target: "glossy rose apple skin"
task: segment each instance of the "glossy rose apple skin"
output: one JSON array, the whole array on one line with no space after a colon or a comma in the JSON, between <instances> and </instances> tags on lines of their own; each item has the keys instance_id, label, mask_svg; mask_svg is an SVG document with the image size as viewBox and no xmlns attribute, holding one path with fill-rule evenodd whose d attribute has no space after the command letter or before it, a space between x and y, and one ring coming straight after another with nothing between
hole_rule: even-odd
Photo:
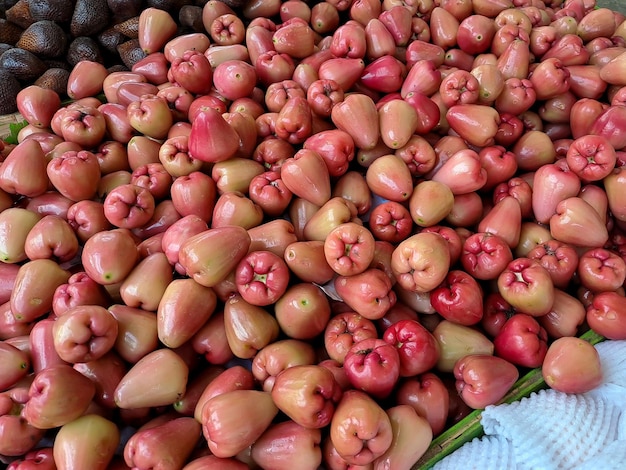
<instances>
[{"instance_id":1,"label":"glossy rose apple skin","mask_svg":"<svg viewBox=\"0 0 626 470\"><path fill-rule=\"evenodd\" d=\"M254 376L262 385L263 390L270 392L274 385L276 376L284 370L297 365L307 365L314 364L316 359L315 352L311 344L304 341L292 339L286 339L277 341L267 346L257 353L252 361L251 369Z\"/></svg>"},{"instance_id":2,"label":"glossy rose apple skin","mask_svg":"<svg viewBox=\"0 0 626 470\"><path fill-rule=\"evenodd\" d=\"M36 428L20 416L19 413L23 408L23 402L28 399L27 390L20 386L18 386L8 391L4 392L1 396L2 406L2 414L0 417L0 432L1 442L0 449L3 455L9 457L20 457L32 450L38 441L40 441L45 434L45 430Z\"/></svg>"},{"instance_id":3,"label":"glossy rose apple skin","mask_svg":"<svg viewBox=\"0 0 626 470\"><path fill-rule=\"evenodd\" d=\"M439 346L432 334L421 324L417 320L408 319L397 321L386 329L381 338L388 343L395 346L398 350L400 362L400 377L406 377L416 376L429 370L437 363L439 353Z\"/></svg>"},{"instance_id":4,"label":"glossy rose apple skin","mask_svg":"<svg viewBox=\"0 0 626 470\"><path fill-rule=\"evenodd\" d=\"M189 367L178 353L171 349L161 348L150 352L144 356L131 367L118 384L114 392L114 398L116 405L120 408L130 410L154 406L164 406L173 404L184 395L189 375Z\"/></svg>"},{"instance_id":5,"label":"glossy rose apple skin","mask_svg":"<svg viewBox=\"0 0 626 470\"><path fill-rule=\"evenodd\" d=\"M56 320L53 328L54 342L55 348L62 359L70 363L87 362L98 359L108 352L114 346L118 333L118 325L117 321L106 308L96 305L85 305L75 307L69 310Z\"/></svg>"},{"instance_id":6,"label":"glossy rose apple skin","mask_svg":"<svg viewBox=\"0 0 626 470\"><path fill-rule=\"evenodd\" d=\"M476 280L464 271L456 270L450 271L442 285L434 289L430 295L431 303L438 313L448 320L464 325L472 325L477 323L481 320L483 313L483 299L482 290Z\"/></svg>"},{"instance_id":7,"label":"glossy rose apple skin","mask_svg":"<svg viewBox=\"0 0 626 470\"><path fill-rule=\"evenodd\" d=\"M258 439L268 427L278 412L278 408L274 404L269 393L256 390L234 390L215 396L205 403L202 413L202 432L208 442L209 448L213 454L219 457L233 457L244 450Z\"/></svg>"},{"instance_id":8,"label":"glossy rose apple skin","mask_svg":"<svg viewBox=\"0 0 626 470\"><path fill-rule=\"evenodd\" d=\"M554 294L554 284L548 272L538 261L527 258L515 258L498 277L497 283L500 294L514 307L525 313L535 316L541 316L548 312L553 302Z\"/></svg>"},{"instance_id":9,"label":"glossy rose apple skin","mask_svg":"<svg viewBox=\"0 0 626 470\"><path fill-rule=\"evenodd\" d=\"M345 392L334 413L330 426L330 438L339 455L348 463L354 465L368 465L387 451L391 445L393 433L389 418L383 409L370 397L364 392L357 390L350 390Z\"/></svg>"},{"instance_id":10,"label":"glossy rose apple skin","mask_svg":"<svg viewBox=\"0 0 626 470\"><path fill-rule=\"evenodd\" d=\"M549 347L542 365L542 374L547 384L553 389L566 393L584 393L592 390L601 384L603 379L603 371L601 361L597 350L588 342L576 337L563 337L554 341Z\"/></svg>"},{"instance_id":11,"label":"glossy rose apple skin","mask_svg":"<svg viewBox=\"0 0 626 470\"><path fill-rule=\"evenodd\" d=\"M456 381L456 387L464 402L474 409L483 409L487 406L497 403L509 390L518 378L519 373L515 365L500 357L488 355L469 355L459 360L455 365L454 374Z\"/></svg>"},{"instance_id":12,"label":"glossy rose apple skin","mask_svg":"<svg viewBox=\"0 0 626 470\"><path fill-rule=\"evenodd\" d=\"M25 243L25 252L29 259L46 258L57 260L62 263L72 260L78 251L78 240L73 230L66 220L56 215L46 215L32 228L27 237Z\"/></svg>"},{"instance_id":13,"label":"glossy rose apple skin","mask_svg":"<svg viewBox=\"0 0 626 470\"><path fill-rule=\"evenodd\" d=\"M342 390L330 370L318 365L298 365L288 368L278 374L271 392L274 402L282 412L286 414L294 421L303 427L316 429L325 427L330 423L336 407L342 396Z\"/></svg>"},{"instance_id":14,"label":"glossy rose apple skin","mask_svg":"<svg viewBox=\"0 0 626 470\"><path fill-rule=\"evenodd\" d=\"M82 263L86 273L95 281L102 285L114 284L123 281L136 264L139 256L134 239L130 231L123 229L114 229L100 232L89 238L85 244L81 257ZM111 256L112 252L119 256Z\"/></svg>"},{"instance_id":15,"label":"glossy rose apple skin","mask_svg":"<svg viewBox=\"0 0 626 470\"><path fill-rule=\"evenodd\" d=\"M55 315L59 316L74 307L81 305L98 305L104 307L110 305L111 299L106 289L91 278L82 270L71 275L67 283L60 286L56 289L53 298L52 310Z\"/></svg>"},{"instance_id":16,"label":"glossy rose apple skin","mask_svg":"<svg viewBox=\"0 0 626 470\"><path fill-rule=\"evenodd\" d=\"M277 319L262 307L248 303L238 294L233 294L226 302L224 309L224 321L226 337L231 350L235 356L244 359L252 358L258 351L277 339L280 329Z\"/></svg>"},{"instance_id":17,"label":"glossy rose apple skin","mask_svg":"<svg viewBox=\"0 0 626 470\"><path fill-rule=\"evenodd\" d=\"M374 238L370 231L361 225L354 222L347 222L336 227L329 233L324 242L324 254L328 263L335 272L340 275L345 276L362 273L370 264L374 255Z\"/></svg>"},{"instance_id":18,"label":"glossy rose apple skin","mask_svg":"<svg viewBox=\"0 0 626 470\"><path fill-rule=\"evenodd\" d=\"M383 398L389 395L397 383L400 375L400 357L396 347L381 339L373 338L363 340L353 345L346 355L344 362L344 367L347 377L356 389L364 390L373 397Z\"/></svg>"},{"instance_id":19,"label":"glossy rose apple skin","mask_svg":"<svg viewBox=\"0 0 626 470\"><path fill-rule=\"evenodd\" d=\"M0 345L0 370L2 370L2 377L0 380L0 390L3 391L13 387L19 380L26 376L30 369L30 359L28 353L9 343L1 342Z\"/></svg>"},{"instance_id":20,"label":"glossy rose apple skin","mask_svg":"<svg viewBox=\"0 0 626 470\"><path fill-rule=\"evenodd\" d=\"M487 232L479 232L472 235L465 240L463 246L463 252L461 255L461 262L465 270L475 278L483 280L494 279L503 271L508 263L512 261L513 257L510 247L504 241L501 237Z\"/></svg>"},{"instance_id":21,"label":"glossy rose apple skin","mask_svg":"<svg viewBox=\"0 0 626 470\"><path fill-rule=\"evenodd\" d=\"M101 175L100 168L95 154L86 150L79 151L68 151L50 161L47 167L47 173L51 182L59 192L73 201L78 201L86 199L91 199L94 195Z\"/></svg>"},{"instance_id":22,"label":"glossy rose apple skin","mask_svg":"<svg viewBox=\"0 0 626 470\"><path fill-rule=\"evenodd\" d=\"M450 265L450 254L447 243L441 235L434 233L418 233L401 242L392 253L392 269L397 279L398 284L409 291L422 292L428 292L439 285L445 278Z\"/></svg>"},{"instance_id":23,"label":"glossy rose apple skin","mask_svg":"<svg viewBox=\"0 0 626 470\"><path fill-rule=\"evenodd\" d=\"M302 282L291 284L274 305L274 313L282 331L292 338L303 340L311 340L324 332L331 314L331 306L328 298L322 290L313 283Z\"/></svg>"},{"instance_id":24,"label":"glossy rose apple skin","mask_svg":"<svg viewBox=\"0 0 626 470\"><path fill-rule=\"evenodd\" d=\"M347 353L353 345L367 338L376 338L378 335L375 324L370 320L353 311L348 311L336 315L331 318L327 324L324 334L325 349L330 358L335 360L341 364L343 364Z\"/></svg>"},{"instance_id":25,"label":"glossy rose apple skin","mask_svg":"<svg viewBox=\"0 0 626 470\"><path fill-rule=\"evenodd\" d=\"M251 390L255 388L255 379L252 373L247 369L240 365L235 365L223 370L208 383L198 398L193 414L194 418L202 423L202 416L204 405L207 401L216 396L234 390Z\"/></svg>"},{"instance_id":26,"label":"glossy rose apple skin","mask_svg":"<svg viewBox=\"0 0 626 470\"><path fill-rule=\"evenodd\" d=\"M123 456L126 464L133 468L152 467L163 461L171 462L174 467L181 467L191 454L201 435L201 424L191 417L177 417L171 418L160 416L147 423L131 436L124 446Z\"/></svg>"},{"instance_id":27,"label":"glossy rose apple skin","mask_svg":"<svg viewBox=\"0 0 626 470\"><path fill-rule=\"evenodd\" d=\"M473 327L461 325L445 320L441 320L434 329L433 333L439 345L440 353L436 368L440 371L445 372L452 372L457 361L468 354L486 354L491 355L495 352L493 342L477 329Z\"/></svg>"},{"instance_id":28,"label":"glossy rose apple skin","mask_svg":"<svg viewBox=\"0 0 626 470\"><path fill-rule=\"evenodd\" d=\"M245 300L255 305L262 306L266 306L275 303L286 291L290 279L288 267L283 258L272 252L263 250L253 251L245 256L237 265L235 269L235 281L239 292Z\"/></svg>"},{"instance_id":29,"label":"glossy rose apple skin","mask_svg":"<svg viewBox=\"0 0 626 470\"><path fill-rule=\"evenodd\" d=\"M398 403L412 406L419 415L427 419L434 435L440 434L445 428L448 417L450 402L450 397L445 385L441 379L433 372L427 372L416 376L405 379L398 388L395 395Z\"/></svg>"},{"instance_id":30,"label":"glossy rose apple skin","mask_svg":"<svg viewBox=\"0 0 626 470\"><path fill-rule=\"evenodd\" d=\"M392 289L393 286L390 277L380 269L374 268L368 268L364 272L348 276L339 276L335 278L334 287L337 293L349 307L368 319L375 320L382 318L389 309L396 303L397 297L395 293Z\"/></svg>"},{"instance_id":31,"label":"glossy rose apple skin","mask_svg":"<svg viewBox=\"0 0 626 470\"><path fill-rule=\"evenodd\" d=\"M179 262L186 271L187 275L193 278L198 283L207 287L212 287L224 279L237 265L246 254L250 245L251 240L247 232L244 228L236 226L211 228L191 237L181 245L179 253Z\"/></svg>"},{"instance_id":32,"label":"glossy rose apple skin","mask_svg":"<svg viewBox=\"0 0 626 470\"><path fill-rule=\"evenodd\" d=\"M54 461L52 447L42 447L30 451L23 455L23 457L10 463L6 470L56 470L57 467Z\"/></svg>"},{"instance_id":33,"label":"glossy rose apple skin","mask_svg":"<svg viewBox=\"0 0 626 470\"><path fill-rule=\"evenodd\" d=\"M525 367L538 367L543 363L547 348L547 333L534 317L522 313L518 313L509 318L500 331L494 339L495 354L515 364Z\"/></svg>"},{"instance_id":34,"label":"glossy rose apple skin","mask_svg":"<svg viewBox=\"0 0 626 470\"><path fill-rule=\"evenodd\" d=\"M603 248L597 248L588 250L580 256L578 264L577 271L581 284L587 288L596 292L609 291L614 291L618 289L623 285L626 278L626 264L623 259L614 252Z\"/></svg>"},{"instance_id":35,"label":"glossy rose apple skin","mask_svg":"<svg viewBox=\"0 0 626 470\"><path fill-rule=\"evenodd\" d=\"M567 286L572 276L575 273L579 263L579 255L574 246L552 239L537 245L528 252L528 258L538 260L543 267L547 270L554 283L555 287L563 288Z\"/></svg>"},{"instance_id":36,"label":"glossy rose apple skin","mask_svg":"<svg viewBox=\"0 0 626 470\"><path fill-rule=\"evenodd\" d=\"M433 432L427 420L421 416L409 405L396 405L386 410L387 414L390 418L393 434L392 442L389 448L382 456L377 458L374 463L376 467L400 468L409 467L415 463L424 454L431 444L433 436Z\"/></svg>"},{"instance_id":37,"label":"glossy rose apple skin","mask_svg":"<svg viewBox=\"0 0 626 470\"><path fill-rule=\"evenodd\" d=\"M626 339L626 310L623 309L626 305L626 297L616 292L601 292L593 296L593 300L587 307L586 319L590 327L599 334L609 339Z\"/></svg>"},{"instance_id":38,"label":"glossy rose apple skin","mask_svg":"<svg viewBox=\"0 0 626 470\"><path fill-rule=\"evenodd\" d=\"M119 430L115 423L105 417L92 413L88 413L62 426L55 437L53 445L53 456L58 468L66 468L76 466L97 469L106 469L111 461L120 442L120 435ZM90 450L94 448L98 448L98 453Z\"/></svg>"},{"instance_id":39,"label":"glossy rose apple skin","mask_svg":"<svg viewBox=\"0 0 626 470\"><path fill-rule=\"evenodd\" d=\"M59 364L40 371L36 376L29 390L29 398L22 412L23 417L34 426L41 429L49 429L60 426L77 418L86 410L95 394L96 390L95 384L91 380L80 373L67 364Z\"/></svg>"}]
</instances>

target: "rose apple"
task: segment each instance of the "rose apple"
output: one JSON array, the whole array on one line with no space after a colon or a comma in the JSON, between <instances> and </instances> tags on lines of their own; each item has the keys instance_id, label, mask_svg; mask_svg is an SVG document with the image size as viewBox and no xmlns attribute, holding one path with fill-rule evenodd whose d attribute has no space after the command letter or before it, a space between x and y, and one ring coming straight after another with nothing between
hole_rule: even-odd
<instances>
[{"instance_id":1,"label":"rose apple","mask_svg":"<svg viewBox=\"0 0 626 470\"><path fill-rule=\"evenodd\" d=\"M276 302L274 306L274 314L282 331L289 337L304 340L309 340L318 336L324 331L331 314L331 306L328 298L320 287L311 282L293 283Z\"/></svg>"},{"instance_id":2,"label":"rose apple","mask_svg":"<svg viewBox=\"0 0 626 470\"><path fill-rule=\"evenodd\" d=\"M511 250L507 243L500 237L488 232L479 232L472 235L465 240L463 246L463 250L460 259L464 269L475 278L482 280L495 279L506 267L513 259Z\"/></svg>"},{"instance_id":3,"label":"rose apple","mask_svg":"<svg viewBox=\"0 0 626 470\"><path fill-rule=\"evenodd\" d=\"M268 427L278 412L278 410L269 393L255 390L234 390L215 396L206 402L202 411L202 432L208 443L209 448L213 454L219 457L233 457L254 443Z\"/></svg>"},{"instance_id":4,"label":"rose apple","mask_svg":"<svg viewBox=\"0 0 626 470\"><path fill-rule=\"evenodd\" d=\"M527 258L515 258L498 277L497 282L499 291L504 299L521 312L536 316L541 316L548 312L553 302L554 294L554 285L548 272L538 261Z\"/></svg>"},{"instance_id":5,"label":"rose apple","mask_svg":"<svg viewBox=\"0 0 626 470\"><path fill-rule=\"evenodd\" d=\"M450 252L446 240L440 235L436 233L418 233L399 243L392 254L391 266L398 283L402 287L410 291L421 292L429 292L444 280L450 266Z\"/></svg>"},{"instance_id":6,"label":"rose apple","mask_svg":"<svg viewBox=\"0 0 626 470\"><path fill-rule=\"evenodd\" d=\"M515 365L500 357L488 355L468 355L461 359L455 364L454 373L456 380L456 387L464 402L474 409L483 409L487 406L495 404L504 397L519 377L519 373Z\"/></svg>"},{"instance_id":7,"label":"rose apple","mask_svg":"<svg viewBox=\"0 0 626 470\"><path fill-rule=\"evenodd\" d=\"M492 341L480 331L473 327L462 325L445 320L442 320L437 324L432 333L438 343L440 352L436 368L443 372L452 372L457 361L468 354L485 354L492 355L494 352L494 345Z\"/></svg>"},{"instance_id":8,"label":"rose apple","mask_svg":"<svg viewBox=\"0 0 626 470\"><path fill-rule=\"evenodd\" d=\"M251 447L250 454L255 463L267 468L271 467L277 470L288 470L296 466L304 470L317 470L322 462L322 454L320 446L321 438L321 430L306 428L290 420L279 423L272 424L254 443Z\"/></svg>"},{"instance_id":9,"label":"rose apple","mask_svg":"<svg viewBox=\"0 0 626 470\"><path fill-rule=\"evenodd\" d=\"M275 405L296 423L307 428L323 428L330 423L336 407L342 396L342 391L330 370L318 365L297 365L285 369L277 375L271 392Z\"/></svg>"},{"instance_id":10,"label":"rose apple","mask_svg":"<svg viewBox=\"0 0 626 470\"><path fill-rule=\"evenodd\" d=\"M407 378L401 382L395 395L398 404L408 405L412 406L419 415L424 417L430 425L434 435L438 435L444 430L448 417L450 402L449 394L442 380L434 372L427 372L416 376Z\"/></svg>"},{"instance_id":11,"label":"rose apple","mask_svg":"<svg viewBox=\"0 0 626 470\"><path fill-rule=\"evenodd\" d=\"M369 268L361 273L348 276L340 276L336 277L333 285L337 293L349 307L368 319L375 320L383 317L388 310L396 303L397 297L395 293L392 289L393 286L390 278L385 272L380 269L374 268Z\"/></svg>"},{"instance_id":12,"label":"rose apple","mask_svg":"<svg viewBox=\"0 0 626 470\"><path fill-rule=\"evenodd\" d=\"M285 369L298 365L310 365L315 363L315 353L312 346L308 343L300 340L290 339L275 341L262 349L254 356L251 366L255 379L259 381L262 385L263 390L270 392L274 385L276 376Z\"/></svg>"},{"instance_id":13,"label":"rose apple","mask_svg":"<svg viewBox=\"0 0 626 470\"><path fill-rule=\"evenodd\" d=\"M370 320L353 311L349 311L338 314L330 319L326 326L324 337L325 349L329 356L341 364L343 364L347 353L353 345L365 339L378 337L375 324Z\"/></svg>"},{"instance_id":14,"label":"rose apple","mask_svg":"<svg viewBox=\"0 0 626 470\"><path fill-rule=\"evenodd\" d=\"M393 438L393 434L390 419L383 409L369 396L364 392L357 390L350 390L345 392L333 415L330 426L330 440L340 456L348 463L352 465L368 465L387 451L391 445Z\"/></svg>"},{"instance_id":15,"label":"rose apple","mask_svg":"<svg viewBox=\"0 0 626 470\"><path fill-rule=\"evenodd\" d=\"M275 303L285 292L290 280L288 267L283 258L269 251L252 251L243 258L238 264L235 269L235 280L238 291L246 301L254 305L265 306Z\"/></svg>"},{"instance_id":16,"label":"rose apple","mask_svg":"<svg viewBox=\"0 0 626 470\"><path fill-rule=\"evenodd\" d=\"M512 363L525 367L539 367L544 359L547 348L547 332L538 322L534 317L522 313L518 313L509 318L494 339L494 350L496 355L503 358Z\"/></svg>"},{"instance_id":17,"label":"rose apple","mask_svg":"<svg viewBox=\"0 0 626 470\"><path fill-rule=\"evenodd\" d=\"M464 325L473 325L477 323L481 320L483 313L483 300L482 289L476 280L464 271L456 270L452 270L448 274L442 285L432 290L430 294L431 304L440 315L446 319Z\"/></svg>"},{"instance_id":18,"label":"rose apple","mask_svg":"<svg viewBox=\"0 0 626 470\"><path fill-rule=\"evenodd\" d=\"M62 359L70 363L87 362L98 359L111 350L117 338L118 330L118 324L115 318L103 307L96 305L85 305L75 307L69 310L56 320L53 329L54 343L56 351Z\"/></svg>"},{"instance_id":19,"label":"rose apple","mask_svg":"<svg viewBox=\"0 0 626 470\"><path fill-rule=\"evenodd\" d=\"M566 393L578 394L587 392L592 390L601 384L603 379L603 371L600 357L595 347L586 341L575 337L563 337L555 340L549 347L542 364L542 375L547 384L553 389Z\"/></svg>"},{"instance_id":20,"label":"rose apple","mask_svg":"<svg viewBox=\"0 0 626 470\"><path fill-rule=\"evenodd\" d=\"M355 343L346 354L344 362L344 367L347 376L354 388L367 392L370 395L377 398L383 398L389 395L397 383L400 375L400 358L397 348L382 339L372 338Z\"/></svg>"},{"instance_id":21,"label":"rose apple","mask_svg":"<svg viewBox=\"0 0 626 470\"><path fill-rule=\"evenodd\" d=\"M623 306L626 306L626 297L614 291L602 292L594 295L592 302L587 306L586 318L588 325L595 331L608 339L622 339L626 338L626 311Z\"/></svg>"},{"instance_id":22,"label":"rose apple","mask_svg":"<svg viewBox=\"0 0 626 470\"><path fill-rule=\"evenodd\" d=\"M439 346L433 335L421 324L417 320L408 319L397 321L386 329L382 335L382 339L397 348L399 354L400 364L400 377L411 377L426 372L435 366L437 362L439 354Z\"/></svg>"}]
</instances>

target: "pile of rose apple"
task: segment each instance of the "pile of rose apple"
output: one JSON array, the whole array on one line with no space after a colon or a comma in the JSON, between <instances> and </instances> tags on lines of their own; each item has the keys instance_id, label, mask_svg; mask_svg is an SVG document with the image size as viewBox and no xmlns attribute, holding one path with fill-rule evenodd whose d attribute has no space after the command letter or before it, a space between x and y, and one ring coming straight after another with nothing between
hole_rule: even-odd
<instances>
[{"instance_id":1,"label":"pile of rose apple","mask_svg":"<svg viewBox=\"0 0 626 470\"><path fill-rule=\"evenodd\" d=\"M602 374L594 347L574 337L588 326L609 339L626 339L625 255L626 27L623 16L584 0L543 2L473 1L325 1L311 5L297 0L248 3L240 15L221 2L211 0L203 8L204 33L176 36L177 24L167 12L150 8L141 13L138 35L146 56L129 71L108 72L100 63L77 63L67 85L72 104L62 105L58 94L30 86L18 94L19 110L28 122L15 146L4 144L0 169L0 329L1 379L0 455L22 459L52 462L59 468L150 468L168 458L172 468L319 468L410 468L445 427L475 409L499 402L525 369L541 366L550 387L577 393L597 386ZM125 426L137 429L114 458ZM57 433L52 447L34 448L50 431ZM96 443L106 450L100 457L90 451Z\"/></svg>"}]
</instances>

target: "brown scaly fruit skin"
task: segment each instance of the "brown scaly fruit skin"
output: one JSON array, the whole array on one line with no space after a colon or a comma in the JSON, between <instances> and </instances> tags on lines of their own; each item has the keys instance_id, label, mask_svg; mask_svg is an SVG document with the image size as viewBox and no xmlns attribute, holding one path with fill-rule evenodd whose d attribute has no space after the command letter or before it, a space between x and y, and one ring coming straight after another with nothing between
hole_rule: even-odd
<instances>
[{"instance_id":1,"label":"brown scaly fruit skin","mask_svg":"<svg viewBox=\"0 0 626 470\"><path fill-rule=\"evenodd\" d=\"M98 62L103 62L103 58L102 53L98 44L95 40L90 37L84 36L76 38L70 43L66 56L66 60L72 67L82 60L88 60Z\"/></svg>"},{"instance_id":2,"label":"brown scaly fruit skin","mask_svg":"<svg viewBox=\"0 0 626 470\"><path fill-rule=\"evenodd\" d=\"M107 4L111 12L113 12L114 18L114 22L117 23L128 19L134 16L138 16L143 8L142 0L107 0Z\"/></svg>"},{"instance_id":3,"label":"brown scaly fruit skin","mask_svg":"<svg viewBox=\"0 0 626 470\"><path fill-rule=\"evenodd\" d=\"M146 56L145 52L141 48L138 39L131 39L126 41L118 46L117 50L122 61L130 70L134 64Z\"/></svg>"},{"instance_id":4,"label":"brown scaly fruit skin","mask_svg":"<svg viewBox=\"0 0 626 470\"><path fill-rule=\"evenodd\" d=\"M182 7L180 11L178 16L179 22L181 26L191 31L196 32L204 32L204 26L202 20L202 8L198 6L194 5L187 5Z\"/></svg>"},{"instance_id":5,"label":"brown scaly fruit skin","mask_svg":"<svg viewBox=\"0 0 626 470\"><path fill-rule=\"evenodd\" d=\"M16 78L10 73L4 70L0 69L0 115L10 114L17 111L16 97L21 88L20 84Z\"/></svg>"},{"instance_id":6,"label":"brown scaly fruit skin","mask_svg":"<svg viewBox=\"0 0 626 470\"><path fill-rule=\"evenodd\" d=\"M126 36L120 32L116 30L114 26L113 26L106 29L100 33L97 37L97 42L103 49L106 53L115 54L117 53L117 47L128 39Z\"/></svg>"},{"instance_id":7,"label":"brown scaly fruit skin","mask_svg":"<svg viewBox=\"0 0 626 470\"><path fill-rule=\"evenodd\" d=\"M66 51L68 43L68 39L62 27L54 21L46 20L42 20L34 23L23 32L16 44L16 46L26 50L40 57L52 58L62 56Z\"/></svg>"},{"instance_id":8,"label":"brown scaly fruit skin","mask_svg":"<svg viewBox=\"0 0 626 470\"><path fill-rule=\"evenodd\" d=\"M12 48L13 48L13 46L9 44L4 43L0 43L0 56L6 51Z\"/></svg>"},{"instance_id":9,"label":"brown scaly fruit skin","mask_svg":"<svg viewBox=\"0 0 626 470\"><path fill-rule=\"evenodd\" d=\"M70 25L70 31L73 37L84 36L94 36L105 28L109 22L111 14L106 0L76 0L75 6Z\"/></svg>"},{"instance_id":10,"label":"brown scaly fruit skin","mask_svg":"<svg viewBox=\"0 0 626 470\"><path fill-rule=\"evenodd\" d=\"M28 3L31 15L34 21L48 20L58 22L70 22L74 9L74 0L28 0Z\"/></svg>"},{"instance_id":11,"label":"brown scaly fruit skin","mask_svg":"<svg viewBox=\"0 0 626 470\"><path fill-rule=\"evenodd\" d=\"M11 45L15 45L19 39L23 31L23 28L3 18L0 18L0 43L3 43Z\"/></svg>"},{"instance_id":12,"label":"brown scaly fruit skin","mask_svg":"<svg viewBox=\"0 0 626 470\"><path fill-rule=\"evenodd\" d=\"M21 81L26 82L34 80L42 74L47 68L46 64L39 58L30 52L20 48L16 47L5 51L0 58L0 67L13 74L15 78Z\"/></svg>"},{"instance_id":13,"label":"brown scaly fruit skin","mask_svg":"<svg viewBox=\"0 0 626 470\"><path fill-rule=\"evenodd\" d=\"M56 68L50 68L43 73L33 84L56 91L60 95L65 95L70 72L66 69L54 67Z\"/></svg>"},{"instance_id":14,"label":"brown scaly fruit skin","mask_svg":"<svg viewBox=\"0 0 626 470\"><path fill-rule=\"evenodd\" d=\"M28 2L30 0L18 0L12 7L6 10L5 16L7 20L25 29L33 23L34 21L31 14Z\"/></svg>"},{"instance_id":15,"label":"brown scaly fruit skin","mask_svg":"<svg viewBox=\"0 0 626 470\"><path fill-rule=\"evenodd\" d=\"M138 37L139 21L139 16L134 16L122 22L118 23L114 25L114 29L130 39L134 39Z\"/></svg>"}]
</instances>

